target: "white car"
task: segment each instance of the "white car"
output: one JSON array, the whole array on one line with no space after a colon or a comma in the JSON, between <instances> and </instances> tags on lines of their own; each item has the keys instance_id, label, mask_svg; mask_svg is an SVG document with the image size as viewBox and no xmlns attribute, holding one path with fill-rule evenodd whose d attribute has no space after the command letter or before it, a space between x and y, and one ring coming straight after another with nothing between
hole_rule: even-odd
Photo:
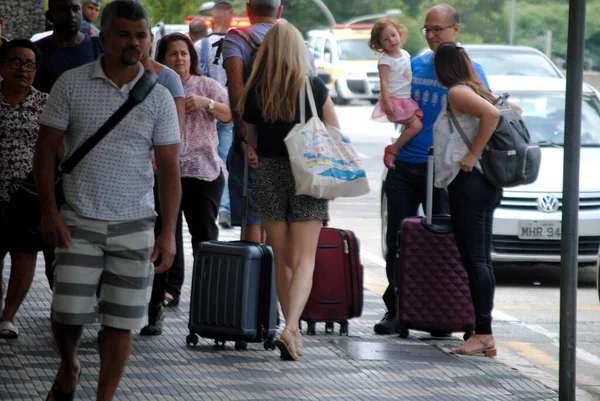
<instances>
[{"instance_id":1,"label":"white car","mask_svg":"<svg viewBox=\"0 0 600 401\"><path fill-rule=\"evenodd\" d=\"M464 44L463 46L471 58L481 65L487 75L530 76L534 76L554 78L564 78L562 71L542 52L532 47L524 46L496 45L484 44ZM424 48L417 54L420 55L431 52L430 48Z\"/></svg>"},{"instance_id":2,"label":"white car","mask_svg":"<svg viewBox=\"0 0 600 401\"><path fill-rule=\"evenodd\" d=\"M534 141L542 145L542 163L537 181L532 184L505 189L501 205L495 212L493 230L493 260L499 262L515 262L560 263L560 249L562 210L563 159L566 80L525 77L492 77L488 80L496 93L510 92L510 100L523 107L523 118ZM600 181L597 176L600 166L600 99L592 88L584 83L582 112L579 217L579 265L597 264L600 241Z\"/></svg>"},{"instance_id":3,"label":"white car","mask_svg":"<svg viewBox=\"0 0 600 401\"><path fill-rule=\"evenodd\" d=\"M537 181L533 184L505 189L501 204L495 211L493 229L493 246L492 257L495 262L520 263L560 263L560 248L562 209L563 155L566 80L562 78L550 78L514 76L488 76L490 86L496 94L510 93L510 100L523 107L523 118L534 141L542 146L542 163ZM600 169L600 97L589 85L584 84L582 112L579 219L579 265L597 265L599 257L600 235L600 181L597 176ZM387 218L385 194L382 189L382 245L385 256L385 226Z\"/></svg>"}]
</instances>

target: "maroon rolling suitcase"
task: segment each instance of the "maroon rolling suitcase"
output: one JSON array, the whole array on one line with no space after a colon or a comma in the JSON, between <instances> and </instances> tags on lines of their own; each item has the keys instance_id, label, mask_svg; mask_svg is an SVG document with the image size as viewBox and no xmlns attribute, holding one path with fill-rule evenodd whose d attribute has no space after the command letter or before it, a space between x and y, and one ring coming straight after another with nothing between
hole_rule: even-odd
<instances>
[{"instance_id":1,"label":"maroon rolling suitcase","mask_svg":"<svg viewBox=\"0 0 600 401\"><path fill-rule=\"evenodd\" d=\"M316 322L326 322L326 333L332 333L334 321L340 324L340 335L348 334L348 320L354 317L358 317L362 314L363 300L363 267L360 261L359 252L359 241L351 230L343 230L327 227L323 227L320 233L315 265L312 290L301 317L308 325L307 334L312 335L316 334Z\"/></svg>"},{"instance_id":2,"label":"maroon rolling suitcase","mask_svg":"<svg viewBox=\"0 0 600 401\"><path fill-rule=\"evenodd\" d=\"M433 152L430 148L428 163L426 217L411 217L402 221L396 266L397 318L400 337L407 337L410 329L430 332L434 336L450 332L465 332L465 340L473 334L475 319L467 273L462 265L452 230L450 215L432 215L433 177Z\"/></svg>"}]
</instances>

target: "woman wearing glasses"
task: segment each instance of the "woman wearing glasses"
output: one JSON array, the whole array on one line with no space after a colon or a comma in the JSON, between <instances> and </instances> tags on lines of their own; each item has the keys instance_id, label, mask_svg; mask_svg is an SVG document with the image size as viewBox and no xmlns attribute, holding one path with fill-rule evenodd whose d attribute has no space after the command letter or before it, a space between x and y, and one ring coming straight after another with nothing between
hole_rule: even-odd
<instances>
[{"instance_id":1,"label":"woman wearing glasses","mask_svg":"<svg viewBox=\"0 0 600 401\"><path fill-rule=\"evenodd\" d=\"M4 208L10 197L9 190L14 182L25 179L32 168L34 150L39 128L38 121L48 95L38 91L31 86L35 77L41 54L36 45L29 40L17 39L0 46L0 70L3 80L0 85L0 278L2 274L2 262L8 252L11 259L11 270L5 306L0 319L0 338L17 338L20 332L14 322L15 316L31 285L34 275L37 253L41 248L42 243L39 233L32 233L13 218L21 213L4 214Z\"/></svg>"}]
</instances>

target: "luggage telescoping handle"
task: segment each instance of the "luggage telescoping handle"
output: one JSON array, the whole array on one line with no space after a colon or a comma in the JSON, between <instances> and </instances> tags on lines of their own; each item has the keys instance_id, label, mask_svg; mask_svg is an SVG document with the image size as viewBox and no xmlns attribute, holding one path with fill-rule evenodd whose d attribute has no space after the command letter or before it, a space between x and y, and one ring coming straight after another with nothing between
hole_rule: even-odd
<instances>
[{"instance_id":1,"label":"luggage telescoping handle","mask_svg":"<svg viewBox=\"0 0 600 401\"><path fill-rule=\"evenodd\" d=\"M433 195L434 183L434 150L432 146L428 150L427 174L426 191L426 202L425 219L427 226L432 224Z\"/></svg>"},{"instance_id":2,"label":"luggage telescoping handle","mask_svg":"<svg viewBox=\"0 0 600 401\"><path fill-rule=\"evenodd\" d=\"M246 144L245 150L243 153L244 172L243 181L242 204L241 223L241 227L240 240L243 241L246 239L247 217L248 195L249 164L249 147L247 142Z\"/></svg>"},{"instance_id":3,"label":"luggage telescoping handle","mask_svg":"<svg viewBox=\"0 0 600 401\"><path fill-rule=\"evenodd\" d=\"M246 149L243 156L244 170L243 184L242 201L242 211L241 216L242 220L241 227L240 240L245 242L246 238L247 218L248 210L247 212L248 204L248 192L249 170L249 148L247 143ZM260 243L263 244L264 242L264 232L261 221L261 226L260 233L261 231Z\"/></svg>"}]
</instances>

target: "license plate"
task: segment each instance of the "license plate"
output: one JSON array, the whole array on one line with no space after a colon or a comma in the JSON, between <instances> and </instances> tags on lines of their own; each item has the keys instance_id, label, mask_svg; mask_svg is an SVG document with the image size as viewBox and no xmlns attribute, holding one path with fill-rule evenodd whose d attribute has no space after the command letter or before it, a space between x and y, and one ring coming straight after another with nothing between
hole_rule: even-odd
<instances>
[{"instance_id":1,"label":"license plate","mask_svg":"<svg viewBox=\"0 0 600 401\"><path fill-rule=\"evenodd\" d=\"M519 233L518 235L519 239L526 239L558 240L561 239L561 221L519 221Z\"/></svg>"}]
</instances>

